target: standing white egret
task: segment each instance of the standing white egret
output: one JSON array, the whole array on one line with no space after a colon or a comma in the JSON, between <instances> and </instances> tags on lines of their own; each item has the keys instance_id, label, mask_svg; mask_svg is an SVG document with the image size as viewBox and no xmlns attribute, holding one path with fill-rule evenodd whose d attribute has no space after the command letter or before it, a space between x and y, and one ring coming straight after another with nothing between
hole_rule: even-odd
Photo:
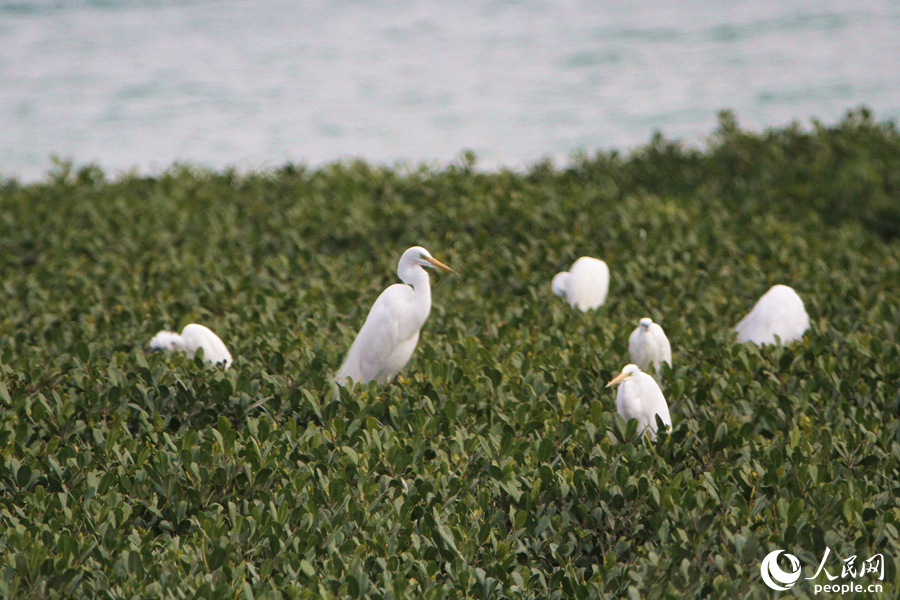
<instances>
[{"instance_id":1,"label":"standing white egret","mask_svg":"<svg viewBox=\"0 0 900 600\"><path fill-rule=\"evenodd\" d=\"M227 369L230 365L233 358L224 343L217 335L208 328L202 325L192 323L185 326L181 333L163 330L157 333L150 341L150 348L172 351L185 351L189 358L193 358L198 349L202 348L204 353L204 361L211 363L223 363Z\"/></svg>"},{"instance_id":2,"label":"standing white egret","mask_svg":"<svg viewBox=\"0 0 900 600\"><path fill-rule=\"evenodd\" d=\"M655 440L657 428L655 416L658 414L663 423L671 429L672 423L667 403L659 386L653 377L641 371L637 365L629 364L624 367L619 375L609 382L606 387L619 385L617 392L617 411L626 420L634 419L638 420L638 433L648 432L651 438Z\"/></svg>"},{"instance_id":3,"label":"standing white egret","mask_svg":"<svg viewBox=\"0 0 900 600\"><path fill-rule=\"evenodd\" d=\"M594 258L585 256L576 260L568 272L561 272L555 275L552 281L551 288L555 295L566 297L571 305L585 312L600 306L605 302L608 290L610 276L609 269L604 261Z\"/></svg>"},{"instance_id":4,"label":"standing white egret","mask_svg":"<svg viewBox=\"0 0 900 600\"><path fill-rule=\"evenodd\" d=\"M335 381L340 385L346 385L348 379L358 383L373 381L383 384L394 378L410 359L416 347L421 330L429 315L431 308L431 292L429 276L423 267L437 268L456 273L450 267L432 257L425 248L417 246L405 251L399 261L397 272L403 284L393 284L383 291L374 304L335 377Z\"/></svg>"},{"instance_id":5,"label":"standing white egret","mask_svg":"<svg viewBox=\"0 0 900 600\"><path fill-rule=\"evenodd\" d=\"M657 373L661 372L661 366L664 361L671 366L672 362L671 346L661 326L655 323L649 318L641 318L638 326L631 334L629 340L629 351L631 359L641 370L646 371L652 365Z\"/></svg>"},{"instance_id":6,"label":"standing white egret","mask_svg":"<svg viewBox=\"0 0 900 600\"><path fill-rule=\"evenodd\" d=\"M804 333L809 327L809 318L802 300L792 288L779 284L772 287L759 299L750 312L733 329L738 333L737 342L753 342L759 345L776 343L774 335L778 335L782 344L801 339Z\"/></svg>"}]
</instances>

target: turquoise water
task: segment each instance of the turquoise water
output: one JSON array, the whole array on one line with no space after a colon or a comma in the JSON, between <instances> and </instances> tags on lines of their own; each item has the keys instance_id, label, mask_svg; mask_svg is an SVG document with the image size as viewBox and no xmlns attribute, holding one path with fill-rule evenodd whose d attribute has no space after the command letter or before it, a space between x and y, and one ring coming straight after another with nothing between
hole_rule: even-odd
<instances>
[{"instance_id":1,"label":"turquoise water","mask_svg":"<svg viewBox=\"0 0 900 600\"><path fill-rule=\"evenodd\" d=\"M152 174L177 161L245 169L277 166L289 160L314 164L355 156L382 163L456 160L464 149L475 150L481 166L520 168L548 156L562 162L574 151L630 147L647 141L654 131L700 144L715 128L717 110L734 109L742 126L756 129L815 118L833 124L849 109L867 104L879 119L900 119L900 2L894 0L593 1L323 2L188 0L47 0L0 2L0 174L31 180L50 169L52 154L80 163L97 162L111 174L135 168Z\"/></svg>"}]
</instances>

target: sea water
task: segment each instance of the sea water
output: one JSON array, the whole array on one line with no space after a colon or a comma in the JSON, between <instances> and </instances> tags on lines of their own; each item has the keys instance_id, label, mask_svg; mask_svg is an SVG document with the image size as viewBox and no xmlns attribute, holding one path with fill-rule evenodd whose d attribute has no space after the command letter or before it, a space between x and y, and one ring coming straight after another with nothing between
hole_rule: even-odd
<instances>
[{"instance_id":1,"label":"sea water","mask_svg":"<svg viewBox=\"0 0 900 600\"><path fill-rule=\"evenodd\" d=\"M834 124L849 110L866 104L879 120L900 118L900 3L896 0L610 0L599 1L487 0L430 1L144 0L0 0L0 175L30 180L43 177L55 155L82 165L93 161L112 174L124 171L159 172L177 161L213 167L269 168L291 161L315 165L358 156L382 164L456 161L464 150L473 150L482 168L521 168L547 157L562 162L573 152L629 148L647 141L655 131L699 145L715 130L717 111L733 109L741 126L756 129L815 119Z\"/></svg>"}]
</instances>

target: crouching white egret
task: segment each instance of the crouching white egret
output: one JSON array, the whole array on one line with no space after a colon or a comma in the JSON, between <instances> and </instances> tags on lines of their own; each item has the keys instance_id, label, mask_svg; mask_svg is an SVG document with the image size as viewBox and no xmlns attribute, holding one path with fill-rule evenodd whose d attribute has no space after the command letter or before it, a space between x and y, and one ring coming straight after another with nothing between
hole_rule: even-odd
<instances>
[{"instance_id":1,"label":"crouching white egret","mask_svg":"<svg viewBox=\"0 0 900 600\"><path fill-rule=\"evenodd\" d=\"M629 340L629 351L631 359L642 371L647 371L651 364L656 372L660 372L662 363L672 364L671 346L661 326L655 323L648 317L640 319L638 327L631 334Z\"/></svg>"},{"instance_id":2,"label":"crouching white egret","mask_svg":"<svg viewBox=\"0 0 900 600\"><path fill-rule=\"evenodd\" d=\"M802 300L791 287L779 284L772 287L759 299L752 309L734 328L738 335L738 342L753 342L759 345L776 344L775 335L778 335L782 343L801 339L804 333L809 327L809 318Z\"/></svg>"},{"instance_id":3,"label":"crouching white egret","mask_svg":"<svg viewBox=\"0 0 900 600\"><path fill-rule=\"evenodd\" d=\"M230 365L233 358L224 343L217 335L208 328L202 325L192 323L185 326L181 333L163 330L157 333L150 341L150 347L154 349L185 352L189 358L193 358L198 349L203 349L204 361L211 363L223 363L227 369Z\"/></svg>"},{"instance_id":4,"label":"crouching white egret","mask_svg":"<svg viewBox=\"0 0 900 600\"><path fill-rule=\"evenodd\" d=\"M608 290L610 276L609 269L604 261L595 258L583 256L576 260L568 271L561 272L555 275L552 281L551 288L555 295L566 297L571 305L585 312L600 306L605 302Z\"/></svg>"},{"instance_id":5,"label":"crouching white egret","mask_svg":"<svg viewBox=\"0 0 900 600\"><path fill-rule=\"evenodd\" d=\"M648 374L642 372L636 364L629 364L622 369L621 373L609 382L606 387L618 385L617 396L617 411L626 420L634 419L638 420L638 433L647 431L651 439L655 439L657 430L656 415L658 415L664 424L671 429L672 423L667 403L663 394L655 379Z\"/></svg>"},{"instance_id":6,"label":"crouching white egret","mask_svg":"<svg viewBox=\"0 0 900 600\"><path fill-rule=\"evenodd\" d=\"M374 304L335 377L335 381L341 385L347 385L348 379L359 383L374 381L383 384L394 378L407 363L416 347L421 330L429 315L431 308L431 292L429 275L423 267L436 268L455 273L453 269L436 259L423 247L416 246L405 250L398 264L397 272L403 284L393 284L383 291Z\"/></svg>"}]
</instances>

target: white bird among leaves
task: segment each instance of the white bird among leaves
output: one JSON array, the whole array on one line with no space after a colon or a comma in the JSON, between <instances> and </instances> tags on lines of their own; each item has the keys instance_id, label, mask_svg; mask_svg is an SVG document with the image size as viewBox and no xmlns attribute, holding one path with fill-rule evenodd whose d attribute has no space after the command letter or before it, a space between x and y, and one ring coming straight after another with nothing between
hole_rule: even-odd
<instances>
[{"instance_id":1,"label":"white bird among leaves","mask_svg":"<svg viewBox=\"0 0 900 600\"><path fill-rule=\"evenodd\" d=\"M604 261L594 258L585 256L576 260L568 271L561 272L555 275L552 281L551 288L555 295L566 297L572 307L576 307L585 312L598 307L604 303L607 296L610 276L609 269Z\"/></svg>"},{"instance_id":2,"label":"white bird among leaves","mask_svg":"<svg viewBox=\"0 0 900 600\"><path fill-rule=\"evenodd\" d=\"M425 248L417 246L407 249L402 255L398 264L397 272L403 284L393 284L383 291L374 304L335 377L335 381L340 385L347 385L349 380L360 384L375 381L383 385L394 378L409 361L416 347L421 330L429 315L431 308L431 291L429 275L423 267L436 268L455 273L451 268L433 257Z\"/></svg>"},{"instance_id":3,"label":"white bird among leaves","mask_svg":"<svg viewBox=\"0 0 900 600\"><path fill-rule=\"evenodd\" d=\"M657 430L656 414L660 417L662 423L671 429L672 423L667 402L659 386L653 377L641 371L637 365L629 364L622 369L621 373L609 382L606 387L618 385L617 396L617 411L625 420L636 419L638 423L638 433L648 432L651 439L655 439Z\"/></svg>"},{"instance_id":4,"label":"white bird among leaves","mask_svg":"<svg viewBox=\"0 0 900 600\"><path fill-rule=\"evenodd\" d=\"M150 347L154 349L186 352L188 358L193 358L197 351L202 348L204 360L210 363L223 363L227 369L232 361L232 356L222 340L208 328L202 325L192 323L185 326L181 333L163 330L157 333L150 341Z\"/></svg>"},{"instance_id":5,"label":"white bird among leaves","mask_svg":"<svg viewBox=\"0 0 900 600\"><path fill-rule=\"evenodd\" d=\"M759 299L750 312L733 329L738 333L737 342L753 342L759 345L776 343L775 337L777 334L783 344L802 338L803 334L809 327L809 318L802 301L796 292L790 287L778 284L772 287Z\"/></svg>"},{"instance_id":6,"label":"white bird among leaves","mask_svg":"<svg viewBox=\"0 0 900 600\"><path fill-rule=\"evenodd\" d=\"M655 323L649 317L641 318L638 326L631 334L629 340L629 351L632 362L638 365L642 371L648 371L651 364L657 373L661 372L662 363L672 364L672 357L671 346L661 326Z\"/></svg>"}]
</instances>

